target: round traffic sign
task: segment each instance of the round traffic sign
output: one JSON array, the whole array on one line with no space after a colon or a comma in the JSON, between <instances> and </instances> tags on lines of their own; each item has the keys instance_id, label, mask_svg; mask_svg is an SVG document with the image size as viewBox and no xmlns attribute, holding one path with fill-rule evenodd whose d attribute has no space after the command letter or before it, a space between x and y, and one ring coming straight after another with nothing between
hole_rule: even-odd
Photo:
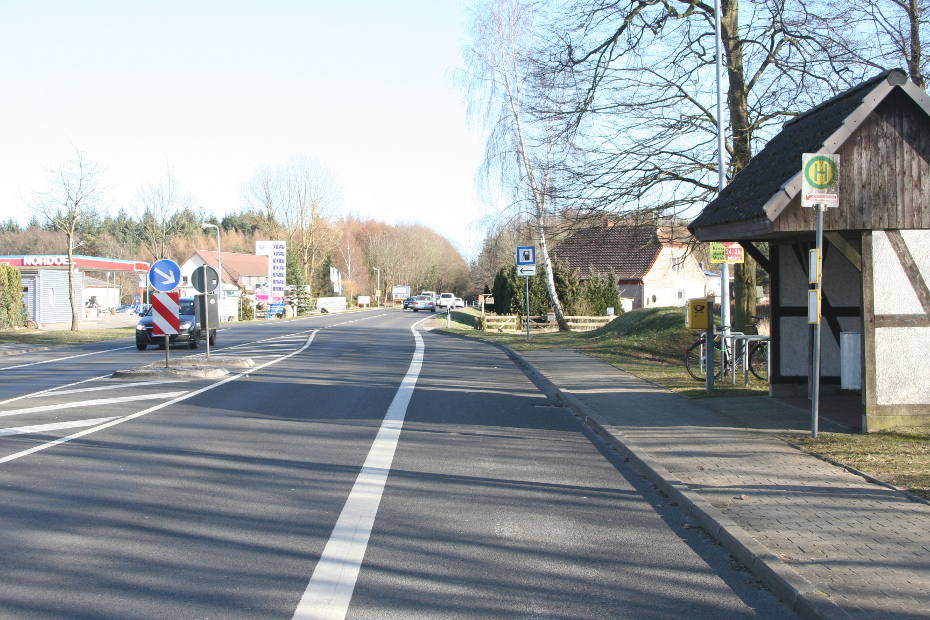
<instances>
[{"instance_id":1,"label":"round traffic sign","mask_svg":"<svg viewBox=\"0 0 930 620\"><path fill-rule=\"evenodd\" d=\"M177 288L180 282L180 267L175 261L168 259L161 259L152 264L148 273L149 281L154 289L163 292L170 292Z\"/></svg>"},{"instance_id":2,"label":"round traffic sign","mask_svg":"<svg viewBox=\"0 0 930 620\"><path fill-rule=\"evenodd\" d=\"M805 180L815 189L822 190L829 188L836 182L838 174L836 163L831 157L820 155L810 158L804 169Z\"/></svg>"},{"instance_id":3,"label":"round traffic sign","mask_svg":"<svg viewBox=\"0 0 930 620\"><path fill-rule=\"evenodd\" d=\"M217 270L210 266L206 265L194 269L191 278L191 283L198 292L203 293L213 293L216 289L219 283L219 278Z\"/></svg>"}]
</instances>

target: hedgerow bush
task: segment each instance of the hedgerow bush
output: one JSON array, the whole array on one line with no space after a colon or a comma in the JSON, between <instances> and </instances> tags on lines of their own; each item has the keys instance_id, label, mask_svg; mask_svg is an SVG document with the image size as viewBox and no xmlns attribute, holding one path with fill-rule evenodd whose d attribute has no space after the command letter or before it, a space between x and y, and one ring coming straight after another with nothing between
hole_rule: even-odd
<instances>
[{"instance_id":1,"label":"hedgerow bush","mask_svg":"<svg viewBox=\"0 0 930 620\"><path fill-rule=\"evenodd\" d=\"M0 329L22 326L26 320L26 310L23 303L21 274L16 268L5 264L0 264Z\"/></svg>"}]
</instances>

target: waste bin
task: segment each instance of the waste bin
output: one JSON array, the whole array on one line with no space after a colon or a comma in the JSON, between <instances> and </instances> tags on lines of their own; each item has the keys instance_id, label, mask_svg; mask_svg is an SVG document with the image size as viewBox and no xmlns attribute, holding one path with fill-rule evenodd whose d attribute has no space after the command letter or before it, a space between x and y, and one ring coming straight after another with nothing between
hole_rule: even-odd
<instances>
[{"instance_id":1,"label":"waste bin","mask_svg":"<svg viewBox=\"0 0 930 620\"><path fill-rule=\"evenodd\" d=\"M862 364L862 334L858 332L840 332L840 368L841 390L861 390Z\"/></svg>"}]
</instances>

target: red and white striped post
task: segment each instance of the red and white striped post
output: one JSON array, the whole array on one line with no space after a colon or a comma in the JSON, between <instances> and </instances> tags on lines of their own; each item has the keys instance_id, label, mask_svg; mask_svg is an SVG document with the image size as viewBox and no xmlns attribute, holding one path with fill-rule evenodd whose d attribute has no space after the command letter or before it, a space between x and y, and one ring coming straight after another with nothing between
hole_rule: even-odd
<instances>
[{"instance_id":1,"label":"red and white striped post","mask_svg":"<svg viewBox=\"0 0 930 620\"><path fill-rule=\"evenodd\" d=\"M165 335L165 366L169 368L169 335L178 335L180 328L179 303L180 292L154 292L152 296L153 335Z\"/></svg>"}]
</instances>

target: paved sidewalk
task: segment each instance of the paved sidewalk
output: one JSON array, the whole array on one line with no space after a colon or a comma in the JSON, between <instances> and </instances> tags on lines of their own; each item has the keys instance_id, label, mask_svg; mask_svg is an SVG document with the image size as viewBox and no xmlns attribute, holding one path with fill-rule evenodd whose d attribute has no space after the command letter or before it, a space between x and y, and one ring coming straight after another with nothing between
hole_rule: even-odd
<instances>
[{"instance_id":1,"label":"paved sidewalk","mask_svg":"<svg viewBox=\"0 0 930 620\"><path fill-rule=\"evenodd\" d=\"M790 447L773 435L783 430L807 430L809 422L803 411L766 397L687 400L599 360L572 350L539 350L518 355L555 386L564 400L622 451L641 463L660 487L678 500L687 511L803 618L930 618L930 506L910 500L905 494L877 484Z\"/></svg>"}]
</instances>

